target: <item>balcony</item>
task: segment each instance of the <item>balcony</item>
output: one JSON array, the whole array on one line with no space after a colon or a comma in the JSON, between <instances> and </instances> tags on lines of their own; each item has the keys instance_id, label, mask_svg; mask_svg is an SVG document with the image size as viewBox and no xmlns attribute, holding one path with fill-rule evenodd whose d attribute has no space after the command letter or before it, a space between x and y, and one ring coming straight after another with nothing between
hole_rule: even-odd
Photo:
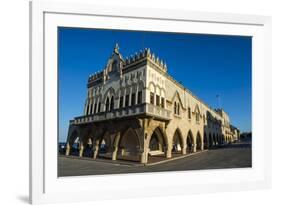
<instances>
[{"instance_id":1,"label":"balcony","mask_svg":"<svg viewBox=\"0 0 281 205\"><path fill-rule=\"evenodd\" d=\"M171 118L171 111L151 104L144 103L142 104L136 105L117 109L107 112L96 113L96 114L84 116L75 117L74 120L70 120L70 124L83 124L102 121L111 120L128 117L138 117L136 116L144 117L148 116L157 119L165 121L169 121Z\"/></svg>"}]
</instances>

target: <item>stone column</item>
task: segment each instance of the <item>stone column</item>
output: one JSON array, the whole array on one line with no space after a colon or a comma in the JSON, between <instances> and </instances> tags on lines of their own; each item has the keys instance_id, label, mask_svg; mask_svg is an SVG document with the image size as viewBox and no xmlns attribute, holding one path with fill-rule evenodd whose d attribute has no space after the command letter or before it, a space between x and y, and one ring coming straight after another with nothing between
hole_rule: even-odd
<instances>
[{"instance_id":1,"label":"stone column","mask_svg":"<svg viewBox=\"0 0 281 205\"><path fill-rule=\"evenodd\" d=\"M146 164L148 161L148 154L147 150L142 150L141 153L141 163Z\"/></svg>"},{"instance_id":2,"label":"stone column","mask_svg":"<svg viewBox=\"0 0 281 205\"><path fill-rule=\"evenodd\" d=\"M204 149L204 143L201 143L201 151L205 150Z\"/></svg>"},{"instance_id":3,"label":"stone column","mask_svg":"<svg viewBox=\"0 0 281 205\"><path fill-rule=\"evenodd\" d=\"M118 147L119 142L120 138L120 132L118 132L115 137L116 139L115 138L114 149L112 155L112 160L115 161L117 159Z\"/></svg>"},{"instance_id":4,"label":"stone column","mask_svg":"<svg viewBox=\"0 0 281 205\"><path fill-rule=\"evenodd\" d=\"M193 148L192 152L195 153L196 151L196 146L198 145L194 144L193 143L193 147L191 148Z\"/></svg>"},{"instance_id":5,"label":"stone column","mask_svg":"<svg viewBox=\"0 0 281 205\"><path fill-rule=\"evenodd\" d=\"M97 139L94 146L95 146L93 157L93 159L96 159L98 154L99 145L99 141Z\"/></svg>"},{"instance_id":6,"label":"stone column","mask_svg":"<svg viewBox=\"0 0 281 205\"><path fill-rule=\"evenodd\" d=\"M183 156L184 154L185 156L187 147L186 143L183 143L182 152Z\"/></svg>"},{"instance_id":7,"label":"stone column","mask_svg":"<svg viewBox=\"0 0 281 205\"><path fill-rule=\"evenodd\" d=\"M81 143L79 151L79 157L83 157L84 147L85 146Z\"/></svg>"},{"instance_id":8,"label":"stone column","mask_svg":"<svg viewBox=\"0 0 281 205\"><path fill-rule=\"evenodd\" d=\"M66 154L67 156L70 155L71 148L69 142L68 142L66 146Z\"/></svg>"},{"instance_id":9,"label":"stone column","mask_svg":"<svg viewBox=\"0 0 281 205\"><path fill-rule=\"evenodd\" d=\"M114 162L117 158L118 147L114 147L114 150L112 154L112 159Z\"/></svg>"},{"instance_id":10,"label":"stone column","mask_svg":"<svg viewBox=\"0 0 281 205\"><path fill-rule=\"evenodd\" d=\"M172 156L172 148L169 146L168 145L166 152L166 158L171 158Z\"/></svg>"}]
</instances>

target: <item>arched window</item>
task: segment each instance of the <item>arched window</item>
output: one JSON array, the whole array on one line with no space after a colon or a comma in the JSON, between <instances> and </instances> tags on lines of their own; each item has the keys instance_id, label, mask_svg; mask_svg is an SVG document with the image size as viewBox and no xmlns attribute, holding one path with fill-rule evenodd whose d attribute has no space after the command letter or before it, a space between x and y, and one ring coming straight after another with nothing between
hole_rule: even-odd
<instances>
[{"instance_id":1,"label":"arched window","mask_svg":"<svg viewBox=\"0 0 281 205\"><path fill-rule=\"evenodd\" d=\"M99 102L98 107L98 111L96 112L101 112L101 102Z\"/></svg>"},{"instance_id":2,"label":"arched window","mask_svg":"<svg viewBox=\"0 0 281 205\"><path fill-rule=\"evenodd\" d=\"M110 102L110 110L111 112L114 108L114 97L112 95Z\"/></svg>"},{"instance_id":3,"label":"arched window","mask_svg":"<svg viewBox=\"0 0 281 205\"><path fill-rule=\"evenodd\" d=\"M165 106L165 101L164 97L161 97L161 107L164 108Z\"/></svg>"},{"instance_id":4,"label":"arched window","mask_svg":"<svg viewBox=\"0 0 281 205\"><path fill-rule=\"evenodd\" d=\"M188 119L191 119L191 109L192 108L188 107Z\"/></svg>"},{"instance_id":5,"label":"arched window","mask_svg":"<svg viewBox=\"0 0 281 205\"><path fill-rule=\"evenodd\" d=\"M131 104L132 106L135 105L135 104L136 100L135 102L136 98L136 94L134 93L132 93L131 96Z\"/></svg>"},{"instance_id":6,"label":"arched window","mask_svg":"<svg viewBox=\"0 0 281 205\"><path fill-rule=\"evenodd\" d=\"M124 98L123 96L120 96L119 103L119 108L122 108L124 103L123 104Z\"/></svg>"},{"instance_id":7,"label":"arched window","mask_svg":"<svg viewBox=\"0 0 281 205\"><path fill-rule=\"evenodd\" d=\"M129 95L127 94L125 98L125 107L129 106Z\"/></svg>"},{"instance_id":8,"label":"arched window","mask_svg":"<svg viewBox=\"0 0 281 205\"><path fill-rule=\"evenodd\" d=\"M138 91L138 97L137 104L141 104L142 102L142 91Z\"/></svg>"},{"instance_id":9,"label":"arched window","mask_svg":"<svg viewBox=\"0 0 281 205\"><path fill-rule=\"evenodd\" d=\"M200 113L196 112L196 122L199 122L199 114Z\"/></svg>"},{"instance_id":10,"label":"arched window","mask_svg":"<svg viewBox=\"0 0 281 205\"><path fill-rule=\"evenodd\" d=\"M95 114L97 110L96 111L97 105L97 103L95 103L94 106L94 114Z\"/></svg>"},{"instance_id":11,"label":"arched window","mask_svg":"<svg viewBox=\"0 0 281 205\"><path fill-rule=\"evenodd\" d=\"M93 113L92 112L93 104L91 102L90 106L89 115Z\"/></svg>"},{"instance_id":12,"label":"arched window","mask_svg":"<svg viewBox=\"0 0 281 205\"><path fill-rule=\"evenodd\" d=\"M154 93L152 92L150 92L150 103L153 104L154 104Z\"/></svg>"},{"instance_id":13,"label":"arched window","mask_svg":"<svg viewBox=\"0 0 281 205\"><path fill-rule=\"evenodd\" d=\"M89 103L86 108L86 115L88 115L89 109Z\"/></svg>"},{"instance_id":14,"label":"arched window","mask_svg":"<svg viewBox=\"0 0 281 205\"><path fill-rule=\"evenodd\" d=\"M109 111L109 97L107 97L106 102L106 107L105 111Z\"/></svg>"}]
</instances>

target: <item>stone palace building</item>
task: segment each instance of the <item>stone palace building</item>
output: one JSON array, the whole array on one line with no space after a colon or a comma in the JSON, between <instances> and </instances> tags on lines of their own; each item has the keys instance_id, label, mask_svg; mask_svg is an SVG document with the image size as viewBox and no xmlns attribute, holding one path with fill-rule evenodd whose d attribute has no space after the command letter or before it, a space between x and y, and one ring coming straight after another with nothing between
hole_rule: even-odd
<instances>
[{"instance_id":1,"label":"stone palace building","mask_svg":"<svg viewBox=\"0 0 281 205\"><path fill-rule=\"evenodd\" d=\"M148 48L125 59L120 54L118 44L117 43L108 61L106 67L101 71L89 76L87 85L88 91L83 115L70 120L69 129L67 138L66 155L73 155L97 158L107 158L111 160L126 160L137 161L144 164L149 162L152 157L159 156L170 158L177 155L184 155L234 141L239 138L239 130L230 124L230 119L227 113L221 109L212 109L190 91L168 74L166 64L152 53Z\"/></svg>"}]
</instances>

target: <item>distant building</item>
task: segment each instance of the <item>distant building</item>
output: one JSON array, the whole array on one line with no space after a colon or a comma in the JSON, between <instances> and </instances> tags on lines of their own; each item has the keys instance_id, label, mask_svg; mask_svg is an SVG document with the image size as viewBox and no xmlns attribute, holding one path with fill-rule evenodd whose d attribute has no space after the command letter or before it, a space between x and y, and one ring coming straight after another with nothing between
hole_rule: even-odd
<instances>
[{"instance_id":1,"label":"distant building","mask_svg":"<svg viewBox=\"0 0 281 205\"><path fill-rule=\"evenodd\" d=\"M175 154L186 154L233 141L239 139L239 130L230 125L229 115L221 109L212 109L171 76L167 72L167 68L166 64L152 53L150 49L146 49L125 59L120 54L118 45L116 45L111 56L108 61L106 67L101 71L89 76L87 87L88 87L88 93L85 105L83 116L76 117L70 122L67 140L67 146L66 155L69 155L78 150L79 156L85 156L85 152L93 154L86 156L109 158L113 160L120 159L138 161L142 163L148 163L152 155L160 155L170 158Z\"/></svg>"}]
</instances>

